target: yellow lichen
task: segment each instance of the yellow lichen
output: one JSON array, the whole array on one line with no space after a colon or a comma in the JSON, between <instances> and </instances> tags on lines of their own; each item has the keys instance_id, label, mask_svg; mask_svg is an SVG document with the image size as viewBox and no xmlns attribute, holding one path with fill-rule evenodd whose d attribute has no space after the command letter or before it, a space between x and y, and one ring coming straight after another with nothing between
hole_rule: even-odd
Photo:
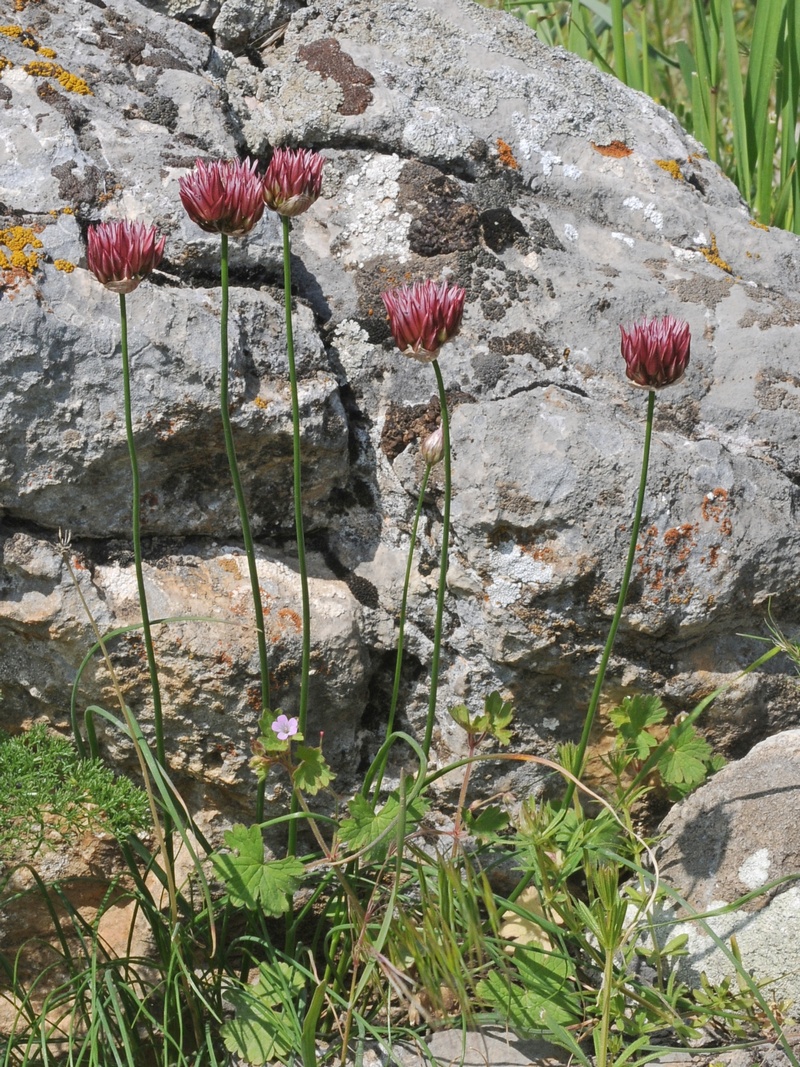
<instances>
[{"instance_id":1,"label":"yellow lichen","mask_svg":"<svg viewBox=\"0 0 800 1067\"><path fill-rule=\"evenodd\" d=\"M59 258L55 260L53 265L56 269L65 273L70 273L75 270L75 266L71 261Z\"/></svg>"},{"instance_id":2,"label":"yellow lichen","mask_svg":"<svg viewBox=\"0 0 800 1067\"><path fill-rule=\"evenodd\" d=\"M0 246L4 246L7 252L0 250L0 269L5 270L17 269L32 274L39 266L40 255L36 250L43 247L34 230L28 227L20 226L15 226L0 231Z\"/></svg>"},{"instance_id":3,"label":"yellow lichen","mask_svg":"<svg viewBox=\"0 0 800 1067\"><path fill-rule=\"evenodd\" d=\"M13 68L13 63L4 56L0 55L0 77L5 69Z\"/></svg>"},{"instance_id":4,"label":"yellow lichen","mask_svg":"<svg viewBox=\"0 0 800 1067\"><path fill-rule=\"evenodd\" d=\"M55 50L47 47L39 47L37 50L39 55L49 59L53 59L56 58L57 54Z\"/></svg>"},{"instance_id":5,"label":"yellow lichen","mask_svg":"<svg viewBox=\"0 0 800 1067\"><path fill-rule=\"evenodd\" d=\"M760 229L768 232L770 228L766 225L751 219L749 223L752 227Z\"/></svg>"},{"instance_id":6,"label":"yellow lichen","mask_svg":"<svg viewBox=\"0 0 800 1067\"><path fill-rule=\"evenodd\" d=\"M61 213L67 215L74 215L74 210L71 206L66 206L61 209Z\"/></svg>"},{"instance_id":7,"label":"yellow lichen","mask_svg":"<svg viewBox=\"0 0 800 1067\"><path fill-rule=\"evenodd\" d=\"M50 61L35 60L25 65L24 69L29 75L37 77L53 77L68 91L83 95L92 95L92 91L88 84L81 78L67 71L59 65Z\"/></svg>"},{"instance_id":8,"label":"yellow lichen","mask_svg":"<svg viewBox=\"0 0 800 1067\"><path fill-rule=\"evenodd\" d=\"M721 256L718 249L715 234L710 234L710 245L701 247L698 249L706 259L710 263L730 274L734 273L731 267Z\"/></svg>"},{"instance_id":9,"label":"yellow lichen","mask_svg":"<svg viewBox=\"0 0 800 1067\"><path fill-rule=\"evenodd\" d=\"M24 32L21 26L15 25L0 25L0 34L1 34L13 39L19 38Z\"/></svg>"},{"instance_id":10,"label":"yellow lichen","mask_svg":"<svg viewBox=\"0 0 800 1067\"><path fill-rule=\"evenodd\" d=\"M676 159L656 159L655 163L672 177L675 181L684 181L685 179L680 168L680 165Z\"/></svg>"}]
</instances>

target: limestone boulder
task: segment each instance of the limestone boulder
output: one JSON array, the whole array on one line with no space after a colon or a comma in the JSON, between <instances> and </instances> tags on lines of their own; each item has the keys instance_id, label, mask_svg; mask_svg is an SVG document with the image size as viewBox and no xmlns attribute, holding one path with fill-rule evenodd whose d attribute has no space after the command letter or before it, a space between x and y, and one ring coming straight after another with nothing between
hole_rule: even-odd
<instances>
[{"instance_id":1,"label":"limestone boulder","mask_svg":"<svg viewBox=\"0 0 800 1067\"><path fill-rule=\"evenodd\" d=\"M745 967L772 999L800 1004L800 951L796 935L800 914L800 838L796 816L800 787L800 729L778 733L755 746L743 759L731 763L671 812L662 827L664 837L658 857L662 877L679 892L697 914L717 910L753 894L736 908L706 920L711 930L729 946L734 936ZM703 971L712 982L720 982L725 975L736 976L733 965L701 925L680 920L667 936L688 933L688 956L681 964L685 974L696 984Z\"/></svg>"},{"instance_id":2,"label":"limestone boulder","mask_svg":"<svg viewBox=\"0 0 800 1067\"><path fill-rule=\"evenodd\" d=\"M6 26L0 98L9 130L0 150L3 351L0 357L0 498L7 528L0 677L14 724L42 715L67 723L71 679L93 639L55 546L58 528L72 530L87 599L106 630L135 623L128 538L129 508L115 301L85 270L85 230L96 220L128 216L157 224L169 239L163 266L129 298L135 428L142 468L147 576L159 615L225 616L225 623L169 623L159 639L168 685L167 718L171 759L200 783L229 775L209 762L215 745L231 745L242 761L255 724L248 696L257 682L239 534L218 414L219 242L188 222L178 200L178 179L196 159L267 154L276 144L309 145L326 155L323 196L292 228L295 317L302 408L304 505L313 564L314 720L344 768L357 769L383 739L410 522L422 474L417 443L439 420L433 374L394 350L380 297L386 288L423 278L450 279L468 290L464 326L440 358L452 416L454 496L436 759L462 750L445 707L501 688L518 705L517 743L542 752L578 732L620 580L638 481L646 397L623 378L618 326L644 315L677 314L692 326L692 359L686 379L658 396L649 485L633 583L609 674L609 702L638 690L656 691L674 713L725 684L705 723L715 743L733 755L798 719L794 676L778 658L744 679L739 673L763 648L740 634L763 633L767 603L787 630L797 617L798 380L795 367L800 261L797 236L754 225L737 192L669 113L569 54L543 47L522 23L464 0L319 0L313 6L275 5L146 8L131 0L43 0L26 10L29 37ZM268 215L247 239L231 241L233 420L276 646L275 700L290 714L298 687L296 641L284 614L298 611L292 531L290 426L282 306L279 225ZM425 715L441 525L441 472L437 469L425 502L413 573L401 711L403 724L418 731ZM144 723L149 712L135 630L118 641ZM206 30L228 12L231 21L214 45ZM85 675L102 697L104 680Z\"/></svg>"}]
</instances>

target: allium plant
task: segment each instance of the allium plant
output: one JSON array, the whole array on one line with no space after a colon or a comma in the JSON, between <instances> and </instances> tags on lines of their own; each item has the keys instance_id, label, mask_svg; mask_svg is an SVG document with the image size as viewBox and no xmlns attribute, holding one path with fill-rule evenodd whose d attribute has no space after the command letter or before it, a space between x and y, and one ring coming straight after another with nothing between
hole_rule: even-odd
<instances>
[{"instance_id":1,"label":"allium plant","mask_svg":"<svg viewBox=\"0 0 800 1067\"><path fill-rule=\"evenodd\" d=\"M161 263L166 239L158 234L156 228L143 223L124 220L97 224L89 229L87 241L87 260L90 271L110 291L119 295L125 423L132 482L132 535L137 586L142 616L143 633L152 691L157 758L165 767L165 753L162 705L146 591L143 575L140 523L140 478L132 424L131 391L128 345L126 295L134 291L145 277Z\"/></svg>"},{"instance_id":2,"label":"allium plant","mask_svg":"<svg viewBox=\"0 0 800 1067\"><path fill-rule=\"evenodd\" d=\"M662 319L649 321L645 319L626 329L620 326L622 354L626 364L626 375L635 384L647 389L657 389L679 382L683 377L689 361L691 336L688 323L666 315Z\"/></svg>"},{"instance_id":3,"label":"allium plant","mask_svg":"<svg viewBox=\"0 0 800 1067\"><path fill-rule=\"evenodd\" d=\"M133 292L147 275L160 264L167 238L159 235L156 228L143 223L120 220L95 225L88 230L87 251L88 266L97 279L110 291L123 295Z\"/></svg>"},{"instance_id":4,"label":"allium plant","mask_svg":"<svg viewBox=\"0 0 800 1067\"><path fill-rule=\"evenodd\" d=\"M263 198L267 207L286 218L296 217L306 211L319 197L321 190L324 157L311 150L277 148L274 153L264 178L263 187Z\"/></svg>"},{"instance_id":5,"label":"allium plant","mask_svg":"<svg viewBox=\"0 0 800 1067\"><path fill-rule=\"evenodd\" d=\"M257 161L218 161L207 164L198 159L193 170L180 179L180 197L189 217L206 232L219 233L221 241L221 305L220 328L221 369L220 378L220 409L227 456L239 514L248 565L255 619L260 671L262 712L269 710L270 698L269 671L262 600L247 506L239 471L230 416L229 387L229 356L228 333L229 297L228 238L245 236L261 218L264 210L262 180L257 173Z\"/></svg>"},{"instance_id":6,"label":"allium plant","mask_svg":"<svg viewBox=\"0 0 800 1067\"><path fill-rule=\"evenodd\" d=\"M430 280L381 294L388 314L392 331L398 346L403 353L424 362L430 362L436 359L440 347L457 334L460 328L465 299L465 289L443 282L438 285Z\"/></svg>"},{"instance_id":7,"label":"allium plant","mask_svg":"<svg viewBox=\"0 0 800 1067\"><path fill-rule=\"evenodd\" d=\"M446 392L437 357L442 346L457 335L461 325L466 294L463 288L443 282L439 284L430 280L383 293L382 298L388 314L391 329L398 347L405 355L433 365L439 394L441 414L442 456L444 460L444 500L440 565L433 647L431 663L431 687L424 739L422 747L427 758L430 750L436 707L449 541L451 486L451 468L449 422ZM432 464L426 455L427 468L426 479Z\"/></svg>"},{"instance_id":8,"label":"allium plant","mask_svg":"<svg viewBox=\"0 0 800 1067\"><path fill-rule=\"evenodd\" d=\"M246 236L261 218L264 210L262 178L257 174L257 160L215 161L209 164L198 158L193 170L179 180L180 197L184 207L191 220L206 232L235 237Z\"/></svg>"},{"instance_id":9,"label":"allium plant","mask_svg":"<svg viewBox=\"0 0 800 1067\"><path fill-rule=\"evenodd\" d=\"M690 329L687 322L667 316L659 320L643 319L627 329L621 327L621 351L625 364L627 376L633 384L648 389L645 438L638 494L628 553L615 612L603 652L579 743L570 769L577 779L581 776L586 752L601 693L605 675L626 599L634 562L646 489L656 390L679 381L683 376L690 357ZM565 797L565 807L571 802L575 788L574 782L569 781Z\"/></svg>"},{"instance_id":10,"label":"allium plant","mask_svg":"<svg viewBox=\"0 0 800 1067\"><path fill-rule=\"evenodd\" d=\"M264 180L263 191L264 203L281 216L283 247L285 325L293 426L293 493L296 539L301 587L302 627L301 684L298 712L298 732L303 735L306 730L309 692L311 639L310 620L310 600L303 525L299 399L293 333L291 290L291 218L298 216L314 203L320 195L324 157L310 150L279 149L275 151ZM293 856L296 846L296 822L291 822L289 834L289 853ZM293 812L297 806L293 800Z\"/></svg>"}]
</instances>

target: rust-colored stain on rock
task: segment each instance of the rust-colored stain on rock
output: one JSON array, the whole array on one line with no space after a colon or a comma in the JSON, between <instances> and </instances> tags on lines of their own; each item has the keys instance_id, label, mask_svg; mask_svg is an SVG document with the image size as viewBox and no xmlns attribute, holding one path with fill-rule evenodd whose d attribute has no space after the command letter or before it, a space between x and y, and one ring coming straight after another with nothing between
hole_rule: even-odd
<instances>
[{"instance_id":1,"label":"rust-colored stain on rock","mask_svg":"<svg viewBox=\"0 0 800 1067\"><path fill-rule=\"evenodd\" d=\"M301 46L298 50L298 57L309 69L318 73L324 78L332 78L342 90L344 98L337 110L342 115L361 115L374 98L369 88L374 84L374 77L365 69L357 66L351 56L342 51L338 40L331 38L324 38L307 45Z\"/></svg>"},{"instance_id":2,"label":"rust-colored stain on rock","mask_svg":"<svg viewBox=\"0 0 800 1067\"><path fill-rule=\"evenodd\" d=\"M602 145L590 140L591 145L595 151L602 155L615 158L621 158L626 157L632 154L633 150L620 140L612 140L610 143Z\"/></svg>"}]
</instances>

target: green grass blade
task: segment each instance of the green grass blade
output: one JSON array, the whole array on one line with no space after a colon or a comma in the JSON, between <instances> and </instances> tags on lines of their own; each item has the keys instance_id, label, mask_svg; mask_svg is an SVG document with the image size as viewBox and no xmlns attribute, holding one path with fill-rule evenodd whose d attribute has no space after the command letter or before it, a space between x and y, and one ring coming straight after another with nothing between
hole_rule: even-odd
<instances>
[{"instance_id":1,"label":"green grass blade","mask_svg":"<svg viewBox=\"0 0 800 1067\"><path fill-rule=\"evenodd\" d=\"M745 104L743 80L740 67L739 48L734 18L733 0L722 0L721 19L728 90L733 128L734 152L734 170L736 183L745 199L750 201L752 185L750 155L748 143L748 125Z\"/></svg>"}]
</instances>

